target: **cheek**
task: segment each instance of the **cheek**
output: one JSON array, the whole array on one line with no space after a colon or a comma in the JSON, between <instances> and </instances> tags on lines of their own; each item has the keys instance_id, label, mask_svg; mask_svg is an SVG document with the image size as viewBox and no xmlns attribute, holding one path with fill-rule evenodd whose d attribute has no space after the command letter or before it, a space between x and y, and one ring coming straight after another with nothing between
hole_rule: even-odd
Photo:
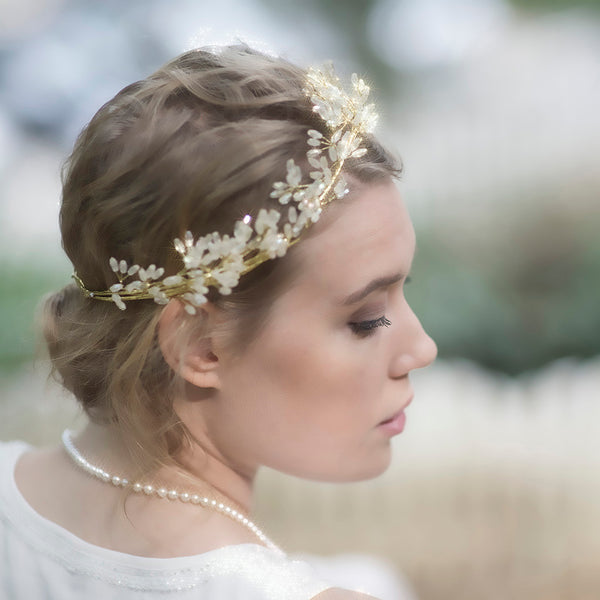
<instances>
[{"instance_id":1,"label":"cheek","mask_svg":"<svg viewBox=\"0 0 600 600\"><path fill-rule=\"evenodd\" d=\"M385 378L383 363L378 357L379 346L368 341L353 339L350 333L338 331L322 336L315 336L309 331L302 331L283 346L273 346L263 380L266 384L264 398L273 407L272 418L278 413L288 429L296 439L318 446L357 442L363 430L376 420Z\"/></svg>"},{"instance_id":2,"label":"cheek","mask_svg":"<svg viewBox=\"0 0 600 600\"><path fill-rule=\"evenodd\" d=\"M271 343L266 367L272 374L277 385L288 389L292 395L305 394L312 392L318 396L325 395L329 397L348 394L348 390L360 384L368 374L367 353L346 332L314 327L299 328L285 338L285 343ZM305 401L311 401L308 396Z\"/></svg>"},{"instance_id":3,"label":"cheek","mask_svg":"<svg viewBox=\"0 0 600 600\"><path fill-rule=\"evenodd\" d=\"M389 450L386 445L374 439L372 429L380 415L379 402L383 378L377 357L380 347L365 340L356 340L344 332L330 331L325 335L313 326L294 328L287 325L278 329L278 335L262 338L255 352L250 351L251 360L240 363L233 386L226 391L236 408L229 422L236 429L223 432L225 441L237 440L238 455L244 455L246 460L298 476L325 480L356 479L372 476L371 471L381 472L389 460Z\"/></svg>"}]
</instances>

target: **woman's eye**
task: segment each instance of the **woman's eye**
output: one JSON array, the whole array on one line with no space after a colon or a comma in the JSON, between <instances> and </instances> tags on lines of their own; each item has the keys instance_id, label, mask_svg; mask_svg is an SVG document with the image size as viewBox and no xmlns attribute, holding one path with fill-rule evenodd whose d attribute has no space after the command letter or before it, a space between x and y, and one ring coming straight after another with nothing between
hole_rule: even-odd
<instances>
[{"instance_id":1,"label":"woman's eye","mask_svg":"<svg viewBox=\"0 0 600 600\"><path fill-rule=\"evenodd\" d=\"M365 337L374 333L377 328L382 327L389 327L392 323L384 316L377 319L354 322L351 322L348 324L351 329L353 333L361 337Z\"/></svg>"}]
</instances>

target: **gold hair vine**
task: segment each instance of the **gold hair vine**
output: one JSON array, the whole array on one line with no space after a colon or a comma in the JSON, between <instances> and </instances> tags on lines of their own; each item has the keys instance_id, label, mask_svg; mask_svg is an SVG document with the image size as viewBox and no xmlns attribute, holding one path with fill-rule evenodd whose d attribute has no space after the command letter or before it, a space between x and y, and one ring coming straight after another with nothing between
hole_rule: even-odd
<instances>
[{"instance_id":1,"label":"gold hair vine","mask_svg":"<svg viewBox=\"0 0 600 600\"><path fill-rule=\"evenodd\" d=\"M369 88L356 74L351 75L352 94L345 94L332 68L320 69L311 68L308 72L305 92L313 104L313 109L327 124L331 132L329 137L314 129L308 131L307 161L312 169L309 173L310 183L302 183L303 174L292 158L287 161L286 180L274 183L270 197L276 199L287 210L260 209L255 221L249 214L235 223L232 235L211 233L195 240L191 232L187 231L182 239L174 239L174 248L181 255L184 266L177 274L164 277L164 268L153 265L143 269L137 264L129 266L126 261L110 258L110 266L119 281L105 291L89 291L76 273L73 277L86 296L95 299L114 302L121 310L126 310L126 301L152 299L159 304L167 304L170 298L177 297L182 301L188 314L196 314L196 309L206 302L209 287L214 287L223 295L229 294L238 283L241 276L268 260L285 255L289 246L297 242L302 232L319 219L323 208L333 200L344 196L349 192L341 171L347 158L363 156L367 150L360 147L362 137L373 130L377 120L374 104L367 103Z\"/></svg>"}]
</instances>

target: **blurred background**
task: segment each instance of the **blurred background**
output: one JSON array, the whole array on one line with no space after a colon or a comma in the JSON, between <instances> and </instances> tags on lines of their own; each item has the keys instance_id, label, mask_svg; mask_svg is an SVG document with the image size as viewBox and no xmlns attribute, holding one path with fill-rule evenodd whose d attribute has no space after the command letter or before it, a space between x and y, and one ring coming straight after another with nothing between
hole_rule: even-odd
<instances>
[{"instance_id":1,"label":"blurred background","mask_svg":"<svg viewBox=\"0 0 600 600\"><path fill-rule=\"evenodd\" d=\"M242 41L307 65L333 59L340 73L365 73L382 112L378 135L404 160L401 187L417 228L418 251L407 296L441 350L437 364L414 377L418 397L409 410L407 431L396 440L394 464L385 476L373 482L340 486L307 483L265 471L259 482L258 520L288 549L319 554L362 552L384 557L421 600L590 599L600 597L600 121L600 0L223 0L218 3L195 0L0 0L0 439L22 438L37 444L54 442L63 427L80 421L72 400L46 381L47 364L33 361L36 349L35 307L43 293L66 284L72 270L61 252L57 220L60 195L59 170L79 131L101 105L125 85L146 75L173 56L194 46Z\"/></svg>"}]
</instances>

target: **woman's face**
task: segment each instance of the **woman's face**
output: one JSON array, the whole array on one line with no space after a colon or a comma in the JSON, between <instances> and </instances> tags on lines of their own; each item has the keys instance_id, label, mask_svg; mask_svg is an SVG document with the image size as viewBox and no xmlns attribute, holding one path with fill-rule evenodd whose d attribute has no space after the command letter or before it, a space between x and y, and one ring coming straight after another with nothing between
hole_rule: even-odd
<instances>
[{"instance_id":1,"label":"woman's face","mask_svg":"<svg viewBox=\"0 0 600 600\"><path fill-rule=\"evenodd\" d=\"M295 249L300 265L291 286L274 302L267 322L250 345L237 355L218 354L221 385L216 399L205 406L206 426L215 449L240 473L252 474L260 464L304 478L333 481L352 481L376 476L385 470L390 460L390 438L404 428L404 411L414 396L409 377L410 371L430 364L436 356L436 346L423 329L404 297L403 286L413 261L415 238L412 224L395 185L388 182L364 187L355 198L331 207Z\"/></svg>"}]
</instances>

